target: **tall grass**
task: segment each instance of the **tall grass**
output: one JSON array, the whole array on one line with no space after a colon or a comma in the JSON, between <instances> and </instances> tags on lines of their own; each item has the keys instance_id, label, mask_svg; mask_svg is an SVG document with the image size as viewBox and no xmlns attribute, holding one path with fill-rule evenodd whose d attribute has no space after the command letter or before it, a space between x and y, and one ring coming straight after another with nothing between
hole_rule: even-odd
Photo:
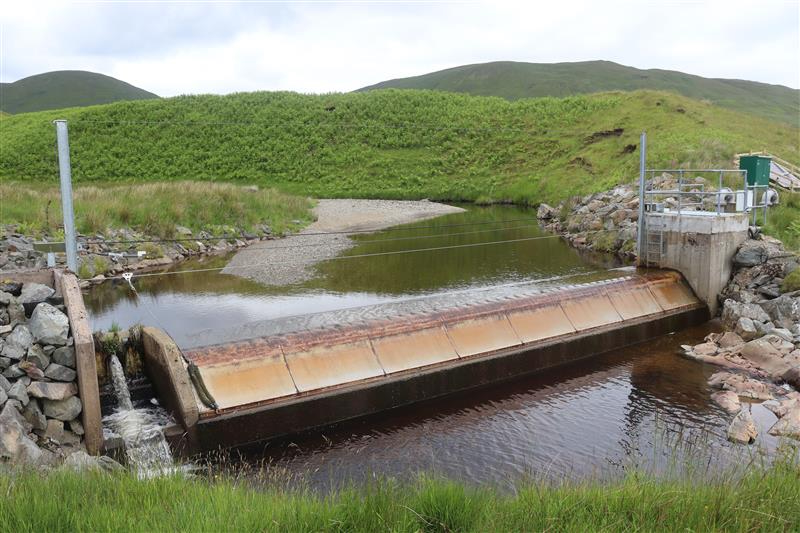
<instances>
[{"instance_id":1,"label":"tall grass","mask_svg":"<svg viewBox=\"0 0 800 533\"><path fill-rule=\"evenodd\" d=\"M767 218L767 223L764 229L765 232L776 237L782 241L788 249L795 251L800 252L800 192L790 192L782 191L780 194L781 203L777 206L768 209Z\"/></svg>"},{"instance_id":2,"label":"tall grass","mask_svg":"<svg viewBox=\"0 0 800 533\"><path fill-rule=\"evenodd\" d=\"M141 481L128 474L113 476L61 472L49 475L30 473L0 479L0 530L17 532L60 531L527 531L597 531L601 530L674 531L792 531L800 527L800 470L795 463L783 461L765 469L757 468L739 478L697 481L660 479L634 472L622 480L606 484L589 482L554 485L528 483L512 495L489 488L467 486L457 482L422 477L409 485L385 479L323 495L304 490L257 489L226 479L215 481L169 477Z\"/></svg>"},{"instance_id":3,"label":"tall grass","mask_svg":"<svg viewBox=\"0 0 800 533\"><path fill-rule=\"evenodd\" d=\"M115 228L129 227L151 235L165 238L174 236L176 223L194 230L208 230L216 233L231 228L251 230L258 224L267 224L277 233L293 226L293 221L307 222L310 218L311 200L270 189L256 189L223 183L180 181L165 183L146 183L126 185L85 185L74 188L74 203L78 230L85 234L101 233L110 227ZM57 187L38 183L1 183L0 188L0 223L20 223L24 232L34 234L42 233L57 234L62 217L59 191Z\"/></svg>"}]
</instances>

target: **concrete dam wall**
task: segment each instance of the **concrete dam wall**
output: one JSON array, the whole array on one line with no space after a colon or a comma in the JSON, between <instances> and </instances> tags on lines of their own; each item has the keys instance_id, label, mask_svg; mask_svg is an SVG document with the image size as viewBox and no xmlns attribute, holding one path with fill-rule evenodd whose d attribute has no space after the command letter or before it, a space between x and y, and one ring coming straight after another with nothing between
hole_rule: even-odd
<instances>
[{"instance_id":1,"label":"concrete dam wall","mask_svg":"<svg viewBox=\"0 0 800 533\"><path fill-rule=\"evenodd\" d=\"M269 325L238 332L240 339L186 349L183 355L162 331L145 327L146 356L152 380L166 406L182 427L171 432L173 445L188 452L240 445L290 434L509 379L649 339L708 320L708 307L697 298L678 272L650 271L608 280L556 288L516 288L483 299L466 296L455 305L438 304L434 298L411 306L378 306L355 313L359 320L337 320L336 313L321 313L306 321L306 328L283 328L279 334Z\"/></svg>"}]
</instances>

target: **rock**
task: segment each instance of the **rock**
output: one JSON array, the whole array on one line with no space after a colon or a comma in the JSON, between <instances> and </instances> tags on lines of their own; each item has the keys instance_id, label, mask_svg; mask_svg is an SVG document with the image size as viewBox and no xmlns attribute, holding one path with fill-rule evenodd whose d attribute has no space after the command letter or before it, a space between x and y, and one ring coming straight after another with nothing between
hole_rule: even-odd
<instances>
[{"instance_id":1,"label":"rock","mask_svg":"<svg viewBox=\"0 0 800 533\"><path fill-rule=\"evenodd\" d=\"M14 296L19 296L21 292L23 284L19 282L8 280L7 279L0 281L0 291L8 293Z\"/></svg>"},{"instance_id":2,"label":"rock","mask_svg":"<svg viewBox=\"0 0 800 533\"><path fill-rule=\"evenodd\" d=\"M2 355L11 359L22 359L26 354L34 339L29 328L24 325L17 325L12 332L5 340Z\"/></svg>"},{"instance_id":3,"label":"rock","mask_svg":"<svg viewBox=\"0 0 800 533\"><path fill-rule=\"evenodd\" d=\"M5 389L1 388L0 389L0 407L1 407L5 404L8 399L7 393Z\"/></svg>"},{"instance_id":4,"label":"rock","mask_svg":"<svg viewBox=\"0 0 800 533\"><path fill-rule=\"evenodd\" d=\"M773 328L770 332L758 340L769 343L774 349L781 353L782 356L787 354L794 350L794 344L790 341L786 341L781 337L772 333L777 330Z\"/></svg>"},{"instance_id":5,"label":"rock","mask_svg":"<svg viewBox=\"0 0 800 533\"><path fill-rule=\"evenodd\" d=\"M51 305L46 303L40 303L34 310L29 323L30 330L37 342L59 346L63 346L67 344L69 329L69 321L66 315Z\"/></svg>"},{"instance_id":6,"label":"rock","mask_svg":"<svg viewBox=\"0 0 800 533\"><path fill-rule=\"evenodd\" d=\"M29 398L25 386L22 381L18 381L14 383L7 393L8 398L18 400L23 407L27 405L29 401Z\"/></svg>"},{"instance_id":7,"label":"rock","mask_svg":"<svg viewBox=\"0 0 800 533\"><path fill-rule=\"evenodd\" d=\"M786 341L790 343L794 341L792 332L785 328L774 328L768 331L768 334L775 335Z\"/></svg>"},{"instance_id":8,"label":"rock","mask_svg":"<svg viewBox=\"0 0 800 533\"><path fill-rule=\"evenodd\" d=\"M188 236L192 236L192 230L186 227L178 225L176 225L175 228L175 232L179 235L184 237Z\"/></svg>"},{"instance_id":9,"label":"rock","mask_svg":"<svg viewBox=\"0 0 800 533\"><path fill-rule=\"evenodd\" d=\"M22 304L18 303L12 303L7 307L7 311L9 316L9 322L12 326L18 324L24 323L26 319L25 309Z\"/></svg>"},{"instance_id":10,"label":"rock","mask_svg":"<svg viewBox=\"0 0 800 533\"><path fill-rule=\"evenodd\" d=\"M711 356L716 354L719 348L712 342L707 342L705 343L699 344L693 347L694 354L705 356Z\"/></svg>"},{"instance_id":11,"label":"rock","mask_svg":"<svg viewBox=\"0 0 800 533\"><path fill-rule=\"evenodd\" d=\"M76 368L75 349L72 347L67 346L58 348L53 352L52 357L53 362L71 368Z\"/></svg>"},{"instance_id":12,"label":"rock","mask_svg":"<svg viewBox=\"0 0 800 533\"><path fill-rule=\"evenodd\" d=\"M749 240L743 243L733 258L733 262L736 267L753 267L764 263L769 259L771 248L769 242L757 240Z\"/></svg>"},{"instance_id":13,"label":"rock","mask_svg":"<svg viewBox=\"0 0 800 533\"><path fill-rule=\"evenodd\" d=\"M16 301L15 297L11 294L7 292L0 290L0 305L4 305L6 306Z\"/></svg>"},{"instance_id":14,"label":"rock","mask_svg":"<svg viewBox=\"0 0 800 533\"><path fill-rule=\"evenodd\" d=\"M745 341L751 340L757 338L759 334L758 329L752 319L745 317L740 317L736 323L734 330L736 334Z\"/></svg>"},{"instance_id":15,"label":"rock","mask_svg":"<svg viewBox=\"0 0 800 533\"><path fill-rule=\"evenodd\" d=\"M4 370L10 366L11 366L11 359L7 357L1 356L0 357L0 370ZM0 343L0 353L2 350L2 343Z\"/></svg>"},{"instance_id":16,"label":"rock","mask_svg":"<svg viewBox=\"0 0 800 533\"><path fill-rule=\"evenodd\" d=\"M784 381L792 386L796 389L800 390L800 367L794 366L785 372L782 377L783 381Z\"/></svg>"},{"instance_id":17,"label":"rock","mask_svg":"<svg viewBox=\"0 0 800 533\"><path fill-rule=\"evenodd\" d=\"M727 331L718 339L718 343L721 348L732 348L740 345L744 343L744 341L741 336L734 332Z\"/></svg>"},{"instance_id":18,"label":"rock","mask_svg":"<svg viewBox=\"0 0 800 533\"><path fill-rule=\"evenodd\" d=\"M32 382L27 388L28 394L36 398L58 401L65 400L76 395L78 391L77 386L74 382L70 383Z\"/></svg>"},{"instance_id":19,"label":"rock","mask_svg":"<svg viewBox=\"0 0 800 533\"><path fill-rule=\"evenodd\" d=\"M26 360L18 363L18 368L26 373L26 377L29 379L40 380L44 379L44 373L35 364L31 362ZM26 387L30 382L25 382ZM24 381L24 378L20 378L20 381Z\"/></svg>"},{"instance_id":20,"label":"rock","mask_svg":"<svg viewBox=\"0 0 800 533\"><path fill-rule=\"evenodd\" d=\"M740 443L749 444L754 442L758 434L754 421L750 412L747 408L743 408L734 418L727 431L727 437L729 441Z\"/></svg>"},{"instance_id":21,"label":"rock","mask_svg":"<svg viewBox=\"0 0 800 533\"><path fill-rule=\"evenodd\" d=\"M28 404L24 408L21 413L26 420L34 429L43 430L46 428L46 418L41 410L38 400L34 399L30 400Z\"/></svg>"},{"instance_id":22,"label":"rock","mask_svg":"<svg viewBox=\"0 0 800 533\"><path fill-rule=\"evenodd\" d=\"M764 370L773 376L777 377L781 376L789 370L790 366L783 360L781 352L776 349L772 344L763 338L750 341L743 346L739 351L741 356L749 361L758 368Z\"/></svg>"},{"instance_id":23,"label":"rock","mask_svg":"<svg viewBox=\"0 0 800 533\"><path fill-rule=\"evenodd\" d=\"M736 392L739 397L760 400L767 400L774 399L769 385L760 381L738 374L726 371L714 373L710 378L708 382L712 388Z\"/></svg>"},{"instance_id":24,"label":"rock","mask_svg":"<svg viewBox=\"0 0 800 533\"><path fill-rule=\"evenodd\" d=\"M759 322L766 322L770 320L770 316L759 305L751 303L741 303L731 299L726 299L723 305L722 320L727 329L734 331L740 317L744 317Z\"/></svg>"},{"instance_id":25,"label":"rock","mask_svg":"<svg viewBox=\"0 0 800 533\"><path fill-rule=\"evenodd\" d=\"M558 210L555 208L545 203L539 205L537 212L537 218L540 220L549 220L558 217Z\"/></svg>"},{"instance_id":26,"label":"rock","mask_svg":"<svg viewBox=\"0 0 800 533\"><path fill-rule=\"evenodd\" d=\"M22 288L21 293L18 298L18 302L22 304L30 304L44 302L46 299L51 297L55 292L52 288L42 284L34 283L25 283Z\"/></svg>"},{"instance_id":27,"label":"rock","mask_svg":"<svg viewBox=\"0 0 800 533\"><path fill-rule=\"evenodd\" d=\"M27 361L33 364L41 370L45 370L50 363L50 358L45 354L43 349L37 344L33 344L28 348L27 355Z\"/></svg>"},{"instance_id":28,"label":"rock","mask_svg":"<svg viewBox=\"0 0 800 533\"><path fill-rule=\"evenodd\" d=\"M771 401L762 403L763 406L768 408L776 417L781 418L785 416L796 405L800 402L797 398L789 398L779 402L775 401Z\"/></svg>"},{"instance_id":29,"label":"rock","mask_svg":"<svg viewBox=\"0 0 800 533\"><path fill-rule=\"evenodd\" d=\"M794 404L785 415L776 422L768 431L769 434L775 436L782 436L800 439L800 402L795 401Z\"/></svg>"},{"instance_id":30,"label":"rock","mask_svg":"<svg viewBox=\"0 0 800 533\"><path fill-rule=\"evenodd\" d=\"M84 450L79 450L67 456L63 463L62 468L74 471L79 473L88 471L105 472L111 473L124 470L124 467L109 457L105 456L101 456L97 457L88 455Z\"/></svg>"},{"instance_id":31,"label":"rock","mask_svg":"<svg viewBox=\"0 0 800 533\"><path fill-rule=\"evenodd\" d=\"M82 407L80 399L75 395L63 400L55 400L43 399L43 410L45 415L49 418L54 418L58 420L67 421L74 419L80 414Z\"/></svg>"},{"instance_id":32,"label":"rock","mask_svg":"<svg viewBox=\"0 0 800 533\"><path fill-rule=\"evenodd\" d=\"M711 395L712 400L714 401L724 409L731 413L738 413L741 409L741 404L738 396L739 395L732 391L719 391Z\"/></svg>"},{"instance_id":33,"label":"rock","mask_svg":"<svg viewBox=\"0 0 800 533\"><path fill-rule=\"evenodd\" d=\"M44 372L44 376L55 381L66 382L71 382L75 380L77 376L76 371L65 366L60 365L56 363L51 363Z\"/></svg>"},{"instance_id":34,"label":"rock","mask_svg":"<svg viewBox=\"0 0 800 533\"><path fill-rule=\"evenodd\" d=\"M800 294L794 293L786 293L775 299L762 302L761 306L768 316L778 327L790 329L797 323L800 322Z\"/></svg>"},{"instance_id":35,"label":"rock","mask_svg":"<svg viewBox=\"0 0 800 533\"><path fill-rule=\"evenodd\" d=\"M1 389L5 392L7 392L11 387L11 383L4 376L0 375L0 389Z\"/></svg>"},{"instance_id":36,"label":"rock","mask_svg":"<svg viewBox=\"0 0 800 533\"><path fill-rule=\"evenodd\" d=\"M53 455L38 447L35 442L28 437L29 425L13 405L8 401L0 414L0 464L7 463L15 466L36 465L48 462Z\"/></svg>"},{"instance_id":37,"label":"rock","mask_svg":"<svg viewBox=\"0 0 800 533\"><path fill-rule=\"evenodd\" d=\"M48 419L46 423L46 427L42 435L43 436L52 440L60 444L63 438L64 430L64 422L59 420L52 419Z\"/></svg>"},{"instance_id":38,"label":"rock","mask_svg":"<svg viewBox=\"0 0 800 533\"><path fill-rule=\"evenodd\" d=\"M19 368L18 364L13 364L4 370L2 374L5 377L11 379L15 379L25 375L25 372Z\"/></svg>"},{"instance_id":39,"label":"rock","mask_svg":"<svg viewBox=\"0 0 800 533\"><path fill-rule=\"evenodd\" d=\"M79 436L85 435L85 431L81 421L78 418L73 420L69 421L69 426L72 432Z\"/></svg>"}]
</instances>

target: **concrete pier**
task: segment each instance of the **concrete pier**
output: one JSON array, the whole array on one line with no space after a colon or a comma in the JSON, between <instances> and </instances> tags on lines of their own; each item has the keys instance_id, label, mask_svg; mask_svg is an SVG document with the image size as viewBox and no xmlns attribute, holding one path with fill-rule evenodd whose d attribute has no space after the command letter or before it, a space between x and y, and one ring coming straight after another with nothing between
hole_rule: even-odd
<instances>
[{"instance_id":1,"label":"concrete pier","mask_svg":"<svg viewBox=\"0 0 800 533\"><path fill-rule=\"evenodd\" d=\"M700 211L667 212L660 213L647 213L645 223L648 228L661 227L663 247L659 267L680 271L697 296L706 303L713 317L716 313L719 305L718 296L730 278L732 270L732 259L738 248L748 237L748 217L746 213L720 213Z\"/></svg>"}]
</instances>

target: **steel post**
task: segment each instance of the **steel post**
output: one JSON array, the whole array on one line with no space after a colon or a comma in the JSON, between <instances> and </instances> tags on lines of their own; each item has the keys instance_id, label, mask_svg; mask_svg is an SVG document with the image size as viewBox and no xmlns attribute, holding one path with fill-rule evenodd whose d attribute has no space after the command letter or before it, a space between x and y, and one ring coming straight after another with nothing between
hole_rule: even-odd
<instances>
[{"instance_id":1,"label":"steel post","mask_svg":"<svg viewBox=\"0 0 800 533\"><path fill-rule=\"evenodd\" d=\"M58 157L60 178L61 198L65 239L65 248L68 270L77 273L78 267L76 233L74 218L71 176L71 168L67 124L66 120L55 120L58 151Z\"/></svg>"},{"instance_id":2,"label":"steel post","mask_svg":"<svg viewBox=\"0 0 800 533\"><path fill-rule=\"evenodd\" d=\"M637 261L640 266L644 261L644 253L645 209L645 189L646 167L646 132L642 131L640 138L640 169L639 192L639 217L637 223Z\"/></svg>"}]
</instances>

